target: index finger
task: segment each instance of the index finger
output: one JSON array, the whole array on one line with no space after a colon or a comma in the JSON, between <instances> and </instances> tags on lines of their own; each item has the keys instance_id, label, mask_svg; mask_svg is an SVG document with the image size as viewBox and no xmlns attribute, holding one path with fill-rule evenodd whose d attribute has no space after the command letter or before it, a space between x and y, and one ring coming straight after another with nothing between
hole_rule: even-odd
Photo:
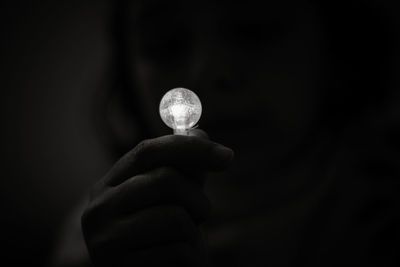
<instances>
[{"instance_id":1,"label":"index finger","mask_svg":"<svg viewBox=\"0 0 400 267\"><path fill-rule=\"evenodd\" d=\"M159 167L166 166L171 166L178 169L189 170L199 170L203 171L208 170L215 171L224 169L231 161L233 157L233 151L227 147L195 135L201 132L196 132L194 136L168 135L143 141L125 155L115 164L106 177L105 184L112 186L118 185L125 180L140 173Z\"/></svg>"}]
</instances>

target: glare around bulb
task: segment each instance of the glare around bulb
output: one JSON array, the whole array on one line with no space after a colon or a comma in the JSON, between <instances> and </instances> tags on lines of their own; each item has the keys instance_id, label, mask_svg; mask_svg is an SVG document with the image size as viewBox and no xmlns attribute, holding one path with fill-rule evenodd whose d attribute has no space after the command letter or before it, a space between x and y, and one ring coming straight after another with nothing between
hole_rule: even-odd
<instances>
[{"instance_id":1,"label":"glare around bulb","mask_svg":"<svg viewBox=\"0 0 400 267\"><path fill-rule=\"evenodd\" d=\"M202 112L202 108L200 100L196 94L190 90L183 88L176 88L169 91L162 97L159 108L160 115L165 124L174 130L174 134L187 135L189 129L193 127L199 120Z\"/></svg>"}]
</instances>

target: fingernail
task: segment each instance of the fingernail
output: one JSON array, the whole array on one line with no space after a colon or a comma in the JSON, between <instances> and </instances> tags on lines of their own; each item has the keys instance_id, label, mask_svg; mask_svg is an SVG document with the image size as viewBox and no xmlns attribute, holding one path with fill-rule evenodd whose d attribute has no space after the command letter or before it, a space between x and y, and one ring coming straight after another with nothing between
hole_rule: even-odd
<instances>
[{"instance_id":1,"label":"fingernail","mask_svg":"<svg viewBox=\"0 0 400 267\"><path fill-rule=\"evenodd\" d=\"M214 149L214 154L216 158L217 161L221 163L228 163L233 159L234 153L232 149L226 147L221 145L217 145Z\"/></svg>"}]
</instances>

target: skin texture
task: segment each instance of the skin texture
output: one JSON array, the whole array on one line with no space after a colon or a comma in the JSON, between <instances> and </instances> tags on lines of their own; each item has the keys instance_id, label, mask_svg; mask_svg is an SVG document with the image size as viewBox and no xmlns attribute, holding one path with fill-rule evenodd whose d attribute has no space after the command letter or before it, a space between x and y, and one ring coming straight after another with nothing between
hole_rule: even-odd
<instances>
[{"instance_id":1,"label":"skin texture","mask_svg":"<svg viewBox=\"0 0 400 267\"><path fill-rule=\"evenodd\" d=\"M98 266L159 266L167 264L175 266L203 266L206 259L205 246L198 224L205 220L210 211L209 202L202 189L206 173L210 171L224 170L229 164L233 157L233 151L221 145L208 140L205 133L199 130L193 130L190 136L178 136L170 135L143 141L121 158L104 177L93 188L89 205L82 216L82 228L92 261Z\"/></svg>"}]
</instances>

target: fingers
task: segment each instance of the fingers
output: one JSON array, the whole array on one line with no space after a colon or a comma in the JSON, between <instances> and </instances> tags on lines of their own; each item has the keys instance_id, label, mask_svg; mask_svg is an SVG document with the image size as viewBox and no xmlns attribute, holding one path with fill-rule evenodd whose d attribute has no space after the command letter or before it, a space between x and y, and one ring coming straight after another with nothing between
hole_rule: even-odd
<instances>
[{"instance_id":1,"label":"fingers","mask_svg":"<svg viewBox=\"0 0 400 267\"><path fill-rule=\"evenodd\" d=\"M197 224L206 218L209 212L210 206L201 186L206 171L225 169L231 161L233 156L232 150L209 140L207 134L203 131L196 129L190 131L188 136L169 135L142 142L118 161L104 178L100 180L92 190L89 204L81 218L83 232L89 253L97 265L102 266L143 266L195 266L205 258L204 245Z\"/></svg>"},{"instance_id":2,"label":"fingers","mask_svg":"<svg viewBox=\"0 0 400 267\"><path fill-rule=\"evenodd\" d=\"M197 183L194 179L189 179L177 171L172 168L163 167L128 179L117 186L109 188L104 194L102 200L92 203L91 211L94 218L100 218L105 213L126 215L155 205L179 205L185 207L195 222L200 222L204 220L210 211L210 205L208 199L202 190L201 185Z\"/></svg>"},{"instance_id":3,"label":"fingers","mask_svg":"<svg viewBox=\"0 0 400 267\"><path fill-rule=\"evenodd\" d=\"M161 166L171 166L183 170L201 171L214 170L221 170L227 167L233 158L233 150L198 136L205 134L198 130L193 130L191 136L169 135L149 140L143 141L119 160L114 166L106 177L104 183L109 186L114 186L119 184L130 177Z\"/></svg>"},{"instance_id":4,"label":"fingers","mask_svg":"<svg viewBox=\"0 0 400 267\"><path fill-rule=\"evenodd\" d=\"M209 137L207 133L203 130L199 129L191 129L189 132L189 136L195 136L206 139L209 139Z\"/></svg>"}]
</instances>

